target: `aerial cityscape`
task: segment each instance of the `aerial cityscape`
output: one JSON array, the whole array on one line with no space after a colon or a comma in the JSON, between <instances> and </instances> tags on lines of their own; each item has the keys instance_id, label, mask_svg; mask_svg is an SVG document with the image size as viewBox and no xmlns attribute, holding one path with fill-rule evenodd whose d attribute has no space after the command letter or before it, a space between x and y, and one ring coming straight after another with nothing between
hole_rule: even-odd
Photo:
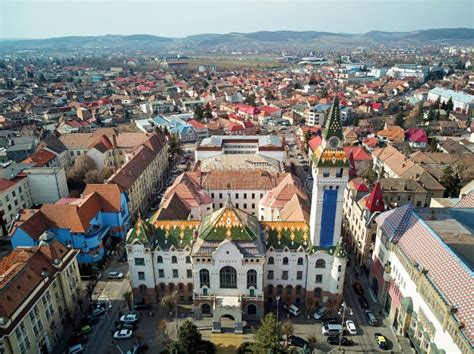
<instances>
[{"instance_id":1,"label":"aerial cityscape","mask_svg":"<svg viewBox=\"0 0 474 354\"><path fill-rule=\"evenodd\" d=\"M275 353L361 353L466 354L474 351L474 3L463 0L401 1L339 0L152 1L2 0L0 15L0 319L0 354Z\"/></svg>"}]
</instances>

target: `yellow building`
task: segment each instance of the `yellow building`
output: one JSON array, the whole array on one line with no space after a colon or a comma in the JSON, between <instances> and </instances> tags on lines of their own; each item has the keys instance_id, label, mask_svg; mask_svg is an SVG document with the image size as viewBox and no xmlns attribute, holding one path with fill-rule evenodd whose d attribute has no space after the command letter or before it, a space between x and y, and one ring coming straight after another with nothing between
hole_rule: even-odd
<instances>
[{"instance_id":1,"label":"yellow building","mask_svg":"<svg viewBox=\"0 0 474 354\"><path fill-rule=\"evenodd\" d=\"M49 238L44 234L39 246L33 247L19 247L5 257L0 260L0 353L51 353L63 331L65 324L71 321L73 317L79 309L78 301L82 295L82 288L77 260L78 251L64 246L57 241Z\"/></svg>"}]
</instances>

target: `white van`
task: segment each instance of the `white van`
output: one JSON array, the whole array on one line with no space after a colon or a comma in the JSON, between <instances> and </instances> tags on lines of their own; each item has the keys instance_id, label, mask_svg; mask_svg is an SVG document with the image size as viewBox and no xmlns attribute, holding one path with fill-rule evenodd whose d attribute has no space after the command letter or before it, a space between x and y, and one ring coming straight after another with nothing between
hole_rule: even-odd
<instances>
[{"instance_id":1,"label":"white van","mask_svg":"<svg viewBox=\"0 0 474 354\"><path fill-rule=\"evenodd\" d=\"M316 320L318 320L325 316L329 311L329 309L325 306L321 306L323 307L319 307L313 315Z\"/></svg>"},{"instance_id":2,"label":"white van","mask_svg":"<svg viewBox=\"0 0 474 354\"><path fill-rule=\"evenodd\" d=\"M295 316L299 316L301 312L299 308L293 304L289 306L288 311L291 315Z\"/></svg>"},{"instance_id":3,"label":"white van","mask_svg":"<svg viewBox=\"0 0 474 354\"><path fill-rule=\"evenodd\" d=\"M83 344L80 343L73 346L69 347L68 353L70 354L74 354L81 353L83 352L85 348L84 348Z\"/></svg>"},{"instance_id":4,"label":"white van","mask_svg":"<svg viewBox=\"0 0 474 354\"><path fill-rule=\"evenodd\" d=\"M322 334L327 336L338 335L340 334L342 330L342 326L339 324L328 324L322 327Z\"/></svg>"}]
</instances>

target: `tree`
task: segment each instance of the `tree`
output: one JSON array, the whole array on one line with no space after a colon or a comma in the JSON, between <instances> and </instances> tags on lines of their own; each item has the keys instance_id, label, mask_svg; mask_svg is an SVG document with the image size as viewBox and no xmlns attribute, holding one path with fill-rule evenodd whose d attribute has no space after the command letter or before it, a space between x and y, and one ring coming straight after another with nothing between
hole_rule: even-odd
<instances>
[{"instance_id":1,"label":"tree","mask_svg":"<svg viewBox=\"0 0 474 354\"><path fill-rule=\"evenodd\" d=\"M450 165L448 165L445 169L441 178L440 182L445 188L444 196L454 198L459 196L461 185L461 179L457 170Z\"/></svg>"},{"instance_id":2,"label":"tree","mask_svg":"<svg viewBox=\"0 0 474 354\"><path fill-rule=\"evenodd\" d=\"M167 294L162 297L160 302L161 306L162 306L167 309L169 314L172 315L173 311L174 308L177 302L177 292L175 291L171 293L169 293Z\"/></svg>"},{"instance_id":3,"label":"tree","mask_svg":"<svg viewBox=\"0 0 474 354\"><path fill-rule=\"evenodd\" d=\"M329 310L330 313L337 314L341 306L341 300L335 297L330 297L326 305Z\"/></svg>"},{"instance_id":4,"label":"tree","mask_svg":"<svg viewBox=\"0 0 474 354\"><path fill-rule=\"evenodd\" d=\"M432 108L431 107L428 113L427 120L430 121L434 121L436 116L435 113L434 109Z\"/></svg>"},{"instance_id":5,"label":"tree","mask_svg":"<svg viewBox=\"0 0 474 354\"><path fill-rule=\"evenodd\" d=\"M196 119L198 120L202 120L204 117L204 111L202 105L197 105L194 110L194 114Z\"/></svg>"},{"instance_id":6,"label":"tree","mask_svg":"<svg viewBox=\"0 0 474 354\"><path fill-rule=\"evenodd\" d=\"M166 321L161 319L161 321L160 319L155 327L156 331L155 332L157 338L161 337L161 341L165 349L169 347L172 342L169 331L168 326Z\"/></svg>"},{"instance_id":7,"label":"tree","mask_svg":"<svg viewBox=\"0 0 474 354\"><path fill-rule=\"evenodd\" d=\"M404 124L404 109L402 105L400 108L400 110L395 119L395 124L403 128Z\"/></svg>"},{"instance_id":8,"label":"tree","mask_svg":"<svg viewBox=\"0 0 474 354\"><path fill-rule=\"evenodd\" d=\"M84 154L77 158L74 164L67 172L67 181L70 189L82 190L87 182L86 181L86 175L89 174L89 180L91 180L95 177L95 173L92 173L92 171L98 171L97 166L93 159Z\"/></svg>"},{"instance_id":9,"label":"tree","mask_svg":"<svg viewBox=\"0 0 474 354\"><path fill-rule=\"evenodd\" d=\"M431 152L439 152L439 151L436 138L432 137L429 138L428 151Z\"/></svg>"},{"instance_id":10,"label":"tree","mask_svg":"<svg viewBox=\"0 0 474 354\"><path fill-rule=\"evenodd\" d=\"M254 342L250 344L250 349L255 353L260 353L275 352L283 350L280 340L282 336L282 330L280 324L273 313L268 313L264 318L261 323L260 327L255 331L254 336Z\"/></svg>"},{"instance_id":11,"label":"tree","mask_svg":"<svg viewBox=\"0 0 474 354\"><path fill-rule=\"evenodd\" d=\"M211 119L212 119L213 115L212 112L212 108L209 102L208 102L205 107L204 112L204 118Z\"/></svg>"},{"instance_id":12,"label":"tree","mask_svg":"<svg viewBox=\"0 0 474 354\"><path fill-rule=\"evenodd\" d=\"M445 108L446 106L445 110L448 111L452 111L454 107L452 98L450 97L448 101L446 103Z\"/></svg>"},{"instance_id":13,"label":"tree","mask_svg":"<svg viewBox=\"0 0 474 354\"><path fill-rule=\"evenodd\" d=\"M251 106L256 106L256 97L255 93L251 92L245 99L245 103Z\"/></svg>"},{"instance_id":14,"label":"tree","mask_svg":"<svg viewBox=\"0 0 474 354\"><path fill-rule=\"evenodd\" d=\"M180 352L185 353L196 353L199 347L202 338L200 333L197 327L192 321L186 320L178 329L177 339L178 345Z\"/></svg>"},{"instance_id":15,"label":"tree","mask_svg":"<svg viewBox=\"0 0 474 354\"><path fill-rule=\"evenodd\" d=\"M101 172L99 170L95 169L87 172L84 177L84 183L87 184L92 184L103 183L104 179Z\"/></svg>"},{"instance_id":16,"label":"tree","mask_svg":"<svg viewBox=\"0 0 474 354\"><path fill-rule=\"evenodd\" d=\"M293 325L291 321L288 320L281 323L281 330L283 335L285 335L285 347L288 347L288 337L293 334L294 330Z\"/></svg>"},{"instance_id":17,"label":"tree","mask_svg":"<svg viewBox=\"0 0 474 354\"><path fill-rule=\"evenodd\" d=\"M115 171L114 167L110 166L106 166L102 171L102 176L103 180L107 180L109 178L113 175Z\"/></svg>"},{"instance_id":18,"label":"tree","mask_svg":"<svg viewBox=\"0 0 474 354\"><path fill-rule=\"evenodd\" d=\"M124 293L123 297L124 299L127 303L129 310L132 310L132 293L130 291L126 291L128 292Z\"/></svg>"}]
</instances>

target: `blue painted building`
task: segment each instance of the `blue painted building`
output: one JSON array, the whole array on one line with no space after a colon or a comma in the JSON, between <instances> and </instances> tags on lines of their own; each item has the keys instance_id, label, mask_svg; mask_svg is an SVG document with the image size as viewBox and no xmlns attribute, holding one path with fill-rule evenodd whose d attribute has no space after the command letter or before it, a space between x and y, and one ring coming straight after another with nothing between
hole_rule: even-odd
<instances>
[{"instance_id":1,"label":"blue painted building","mask_svg":"<svg viewBox=\"0 0 474 354\"><path fill-rule=\"evenodd\" d=\"M193 126L182 119L176 116L172 116L166 117L158 115L151 119L155 124L161 127L166 127L169 132L177 136L182 141L197 141L198 135Z\"/></svg>"},{"instance_id":2,"label":"blue painted building","mask_svg":"<svg viewBox=\"0 0 474 354\"><path fill-rule=\"evenodd\" d=\"M90 184L85 188L82 198L66 198L59 201L55 204L45 204L38 210L22 210L19 218L15 224L11 234L12 247L38 245L40 236L44 233L48 233L63 244L80 250L78 257L79 263L93 263L102 260L107 250L116 239L123 239L130 227L130 216L128 208L128 199L125 193L120 191L119 187L114 184Z\"/></svg>"}]
</instances>

